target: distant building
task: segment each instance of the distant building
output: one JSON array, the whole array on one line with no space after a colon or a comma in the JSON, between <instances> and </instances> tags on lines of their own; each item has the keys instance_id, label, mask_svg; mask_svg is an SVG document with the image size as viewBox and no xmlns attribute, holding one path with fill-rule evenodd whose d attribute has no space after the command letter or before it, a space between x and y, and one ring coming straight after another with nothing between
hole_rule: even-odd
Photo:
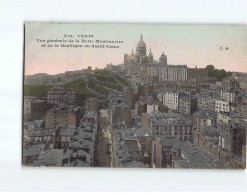
<instances>
[{"instance_id":1,"label":"distant building","mask_svg":"<svg viewBox=\"0 0 247 195\"><path fill-rule=\"evenodd\" d=\"M221 100L216 100L215 103L215 112L221 112L219 111L228 112L230 111L230 106L229 102Z\"/></svg>"},{"instance_id":2,"label":"distant building","mask_svg":"<svg viewBox=\"0 0 247 195\"><path fill-rule=\"evenodd\" d=\"M157 61L153 58L153 54L151 50L151 48L147 56L147 51L146 44L143 40L143 36L141 34L141 38L137 45L135 54L132 49L131 54L124 54L125 74L126 78L129 79L130 83L134 86L139 85L145 81L149 78L159 81L171 81L186 80L187 78L187 66L185 65L168 65L167 62L167 56L162 53L158 61Z\"/></svg>"},{"instance_id":3,"label":"distant building","mask_svg":"<svg viewBox=\"0 0 247 195\"><path fill-rule=\"evenodd\" d=\"M205 89L209 89L211 85L215 85L217 81L215 77L199 77L191 79L196 85L196 89L199 90Z\"/></svg>"},{"instance_id":4,"label":"distant building","mask_svg":"<svg viewBox=\"0 0 247 195\"><path fill-rule=\"evenodd\" d=\"M179 108L179 102L180 98L186 95L184 92L176 91L166 91L164 94L163 101L163 105L167 106L169 109L178 110Z\"/></svg>"},{"instance_id":5,"label":"distant building","mask_svg":"<svg viewBox=\"0 0 247 195\"><path fill-rule=\"evenodd\" d=\"M179 111L182 115L186 116L190 116L195 112L197 111L197 97L195 96L188 95L180 97L179 102Z\"/></svg>"},{"instance_id":6,"label":"distant building","mask_svg":"<svg viewBox=\"0 0 247 195\"><path fill-rule=\"evenodd\" d=\"M70 88L58 87L54 87L50 89L49 89L48 93L47 102L49 104L55 104L57 105L63 103L63 104L74 105L76 100L76 94L74 90L75 89Z\"/></svg>"},{"instance_id":7,"label":"distant building","mask_svg":"<svg viewBox=\"0 0 247 195\"><path fill-rule=\"evenodd\" d=\"M240 90L241 89L245 89L246 91L247 87L247 79L246 78L242 80L240 80L239 85Z\"/></svg>"},{"instance_id":8,"label":"distant building","mask_svg":"<svg viewBox=\"0 0 247 195\"><path fill-rule=\"evenodd\" d=\"M226 90L239 89L240 87L240 83L238 79L231 77L227 77L223 80L222 85L224 90Z\"/></svg>"},{"instance_id":9,"label":"distant building","mask_svg":"<svg viewBox=\"0 0 247 195\"><path fill-rule=\"evenodd\" d=\"M116 71L121 71L123 67L120 65L114 65L111 63L112 64L107 64L106 67L107 70Z\"/></svg>"},{"instance_id":10,"label":"distant building","mask_svg":"<svg viewBox=\"0 0 247 195\"><path fill-rule=\"evenodd\" d=\"M87 98L85 101L85 111L90 111L90 110L98 112L96 111L98 111L99 101L97 98Z\"/></svg>"},{"instance_id":11,"label":"distant building","mask_svg":"<svg viewBox=\"0 0 247 195\"><path fill-rule=\"evenodd\" d=\"M200 93L199 92L198 98L198 102L197 104L198 110L203 110L211 112L215 112L216 108L216 99L220 99L220 95L212 91L204 91Z\"/></svg>"},{"instance_id":12,"label":"distant building","mask_svg":"<svg viewBox=\"0 0 247 195\"><path fill-rule=\"evenodd\" d=\"M187 71L187 79L189 79L201 77L207 77L208 75L208 70L205 68L199 68L195 67L197 68L188 68Z\"/></svg>"},{"instance_id":13,"label":"distant building","mask_svg":"<svg viewBox=\"0 0 247 195\"><path fill-rule=\"evenodd\" d=\"M243 119L245 118L241 113L233 112L227 112L219 111L217 114L217 123L231 123L229 122L237 123L245 120Z\"/></svg>"},{"instance_id":14,"label":"distant building","mask_svg":"<svg viewBox=\"0 0 247 195\"><path fill-rule=\"evenodd\" d=\"M221 96L222 100L230 102L231 103L235 103L233 102L237 101L238 97L238 95L240 92L241 91L233 90L221 90Z\"/></svg>"},{"instance_id":15,"label":"distant building","mask_svg":"<svg viewBox=\"0 0 247 195\"><path fill-rule=\"evenodd\" d=\"M236 106L236 112L238 112L244 115L247 120L247 103L237 103Z\"/></svg>"}]
</instances>

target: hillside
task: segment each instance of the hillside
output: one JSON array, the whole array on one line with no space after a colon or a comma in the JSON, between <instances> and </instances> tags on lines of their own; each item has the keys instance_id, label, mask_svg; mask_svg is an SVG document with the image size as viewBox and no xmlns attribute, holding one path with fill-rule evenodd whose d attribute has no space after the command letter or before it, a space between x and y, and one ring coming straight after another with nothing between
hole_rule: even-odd
<instances>
[{"instance_id":1,"label":"hillside","mask_svg":"<svg viewBox=\"0 0 247 195\"><path fill-rule=\"evenodd\" d=\"M86 98L91 97L96 97L100 99L105 99L111 90L122 90L123 86L127 85L127 81L119 75L111 73L112 72L106 71L97 71L99 72L94 75L85 75L80 77L82 78L75 78L74 81L72 77L71 77L64 82L63 78L59 77L59 79L56 78L56 86L62 86L68 88L72 88L76 91L77 97L76 104L79 105L84 105L84 102ZM47 96L48 90L53 86L51 85L37 85L33 86L24 84L24 96L33 96L42 97Z\"/></svg>"},{"instance_id":2,"label":"hillside","mask_svg":"<svg viewBox=\"0 0 247 195\"><path fill-rule=\"evenodd\" d=\"M53 86L51 85L38 85L34 86L30 85L25 85L24 83L24 96L30 96L43 97L47 96L47 94L48 90Z\"/></svg>"}]
</instances>

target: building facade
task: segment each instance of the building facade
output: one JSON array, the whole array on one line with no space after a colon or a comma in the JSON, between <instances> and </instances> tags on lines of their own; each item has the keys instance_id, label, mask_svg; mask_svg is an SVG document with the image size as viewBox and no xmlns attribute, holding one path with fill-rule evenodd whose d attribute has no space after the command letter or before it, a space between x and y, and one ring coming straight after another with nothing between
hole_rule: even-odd
<instances>
[{"instance_id":1,"label":"building facade","mask_svg":"<svg viewBox=\"0 0 247 195\"><path fill-rule=\"evenodd\" d=\"M76 100L76 94L74 90L75 89L70 88L58 87L54 87L50 89L49 88L47 99L47 103L50 104L55 104L64 103L70 105L74 105Z\"/></svg>"}]
</instances>

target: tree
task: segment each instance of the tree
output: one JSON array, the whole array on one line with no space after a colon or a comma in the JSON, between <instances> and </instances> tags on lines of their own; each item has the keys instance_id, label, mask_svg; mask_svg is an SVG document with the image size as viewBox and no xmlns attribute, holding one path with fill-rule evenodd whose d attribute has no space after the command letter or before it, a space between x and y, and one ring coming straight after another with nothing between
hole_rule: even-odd
<instances>
[{"instance_id":1,"label":"tree","mask_svg":"<svg viewBox=\"0 0 247 195\"><path fill-rule=\"evenodd\" d=\"M216 69L215 68L214 65L207 65L206 68L208 71L212 71Z\"/></svg>"},{"instance_id":2,"label":"tree","mask_svg":"<svg viewBox=\"0 0 247 195\"><path fill-rule=\"evenodd\" d=\"M228 71L227 73L224 69L218 70L220 69L214 69L216 68L212 65L207 65L206 68L208 71L208 76L210 77L214 77L219 81L221 81L225 78L231 76L231 72Z\"/></svg>"}]
</instances>

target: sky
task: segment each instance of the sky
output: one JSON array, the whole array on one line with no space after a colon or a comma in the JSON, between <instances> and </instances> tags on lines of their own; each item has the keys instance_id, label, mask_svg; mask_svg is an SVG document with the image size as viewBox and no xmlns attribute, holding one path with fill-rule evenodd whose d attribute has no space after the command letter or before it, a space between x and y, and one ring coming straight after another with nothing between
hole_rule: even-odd
<instances>
[{"instance_id":1,"label":"sky","mask_svg":"<svg viewBox=\"0 0 247 195\"><path fill-rule=\"evenodd\" d=\"M154 59L158 60L163 51L167 57L168 64L185 65L192 68L196 67L203 68L212 63L218 69L225 69L226 71L247 72L247 27L235 25L173 25L151 24L68 24L46 23L28 23L25 27L25 75L30 75L38 73L56 74L68 71L85 69L89 66L100 68L104 68L106 64L113 63L114 65L123 63L123 57L125 53L130 54L132 49L135 51L138 42L142 33L147 49L147 55L151 47ZM76 38L81 42L81 38L77 38L78 35L93 35L92 41L99 40L122 41L120 44L115 43L110 45L118 45L120 48L87 48L83 47L79 48L51 47L40 47L44 43L37 42L37 39L46 40L53 39L70 39L64 37L65 34L74 36L73 39ZM92 45L92 43L87 44Z\"/></svg>"}]
</instances>

